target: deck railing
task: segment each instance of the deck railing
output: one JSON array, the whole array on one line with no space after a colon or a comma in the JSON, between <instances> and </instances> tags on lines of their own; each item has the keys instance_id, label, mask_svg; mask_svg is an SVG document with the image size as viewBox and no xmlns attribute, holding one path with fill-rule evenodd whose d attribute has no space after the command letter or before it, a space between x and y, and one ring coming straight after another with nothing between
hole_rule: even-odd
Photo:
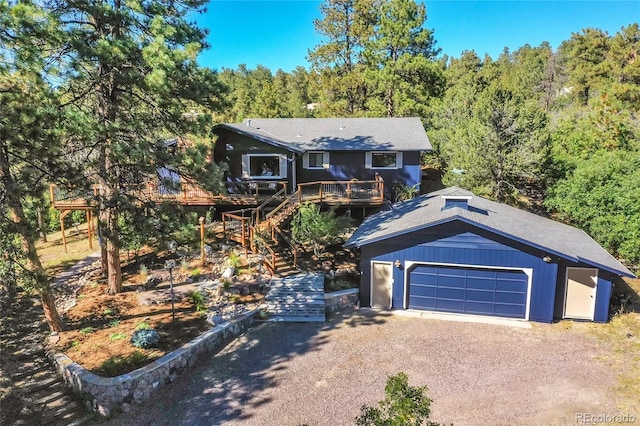
<instances>
[{"instance_id":1,"label":"deck railing","mask_svg":"<svg viewBox=\"0 0 640 426\"><path fill-rule=\"evenodd\" d=\"M384 199L384 182L382 178L368 181L360 181L356 180L346 181L323 181L298 184L299 202L332 202L348 204L361 202L382 203Z\"/></svg>"},{"instance_id":2,"label":"deck railing","mask_svg":"<svg viewBox=\"0 0 640 426\"><path fill-rule=\"evenodd\" d=\"M242 182L231 182L227 183L228 194L214 194L193 183L183 182L176 186L164 185L159 182L151 182L126 188L127 192L140 200L153 202L174 201L185 205L196 204L215 204L219 202L239 200L253 201L271 197L275 194L286 194L287 181L244 181ZM96 199L104 193L102 185L93 185L91 189L69 189L50 185L50 195L54 207L61 206L77 206L90 207L96 205Z\"/></svg>"}]
</instances>

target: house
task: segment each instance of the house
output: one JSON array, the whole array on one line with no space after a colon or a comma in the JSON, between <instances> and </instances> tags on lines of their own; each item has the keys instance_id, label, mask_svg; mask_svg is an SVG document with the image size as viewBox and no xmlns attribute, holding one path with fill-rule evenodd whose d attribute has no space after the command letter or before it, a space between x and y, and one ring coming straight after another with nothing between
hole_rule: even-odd
<instances>
[{"instance_id":1,"label":"house","mask_svg":"<svg viewBox=\"0 0 640 426\"><path fill-rule=\"evenodd\" d=\"M344 247L361 249L361 282L360 293L362 306L495 316L543 322L566 318L603 322L607 321L613 279L617 276L634 277L630 271L581 230L516 208L479 197L468 191L452 187L421 196L411 200L393 205L391 209L369 217L348 240Z\"/></svg>"},{"instance_id":2,"label":"house","mask_svg":"<svg viewBox=\"0 0 640 426\"><path fill-rule=\"evenodd\" d=\"M385 191L389 197L392 185L398 182L407 186L419 186L421 179L420 157L422 152L431 151L431 145L419 118L293 118L289 119L248 119L236 124L219 124L212 131L218 137L214 154L214 161L228 163L227 182L258 181L286 181L290 192L296 191L298 184L313 182L358 180L365 181L380 178L386 182Z\"/></svg>"}]
</instances>

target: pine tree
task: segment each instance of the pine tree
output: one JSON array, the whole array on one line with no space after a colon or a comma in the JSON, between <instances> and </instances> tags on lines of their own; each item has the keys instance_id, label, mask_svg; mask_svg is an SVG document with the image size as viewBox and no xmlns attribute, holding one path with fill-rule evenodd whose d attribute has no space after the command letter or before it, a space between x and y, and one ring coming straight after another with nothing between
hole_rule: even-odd
<instances>
[{"instance_id":1,"label":"pine tree","mask_svg":"<svg viewBox=\"0 0 640 426\"><path fill-rule=\"evenodd\" d=\"M45 79L48 70L46 53L48 45L43 41L51 27L50 15L35 5L23 2L12 5L0 0L0 104L2 108L0 116L0 236L0 267L2 284L6 292L10 292L19 284L34 289L41 298L46 320L52 331L61 331L64 325L57 311L47 274L41 263L35 248L35 234L27 221L24 204L27 197L37 197L42 193L45 180L62 179L68 170L62 146L57 138L60 123L64 123L65 117L59 112L59 105L52 89Z\"/></svg>"},{"instance_id":2,"label":"pine tree","mask_svg":"<svg viewBox=\"0 0 640 426\"><path fill-rule=\"evenodd\" d=\"M367 66L367 80L373 92L366 102L373 115L400 116L424 116L430 100L441 95L444 88L444 64L435 60L440 51L435 45L435 40L432 31L424 27L427 18L425 5L411 0L388 0L381 3L377 9L376 20L372 36L365 42L363 55Z\"/></svg>"},{"instance_id":3,"label":"pine tree","mask_svg":"<svg viewBox=\"0 0 640 426\"><path fill-rule=\"evenodd\" d=\"M155 174L159 167L165 167L187 177L196 177L206 187L215 188L220 175L215 168L192 163L207 157L206 150L211 150L213 141L204 139L205 143L193 152L166 149L165 140L191 132L202 135L211 122L206 112L219 107L223 89L213 71L197 66L197 56L206 45L206 32L188 21L187 14L202 12L205 0L167 1L163 0L133 1L108 0L97 2L69 2L65 0L45 1L46 6L55 13L59 22L59 31L56 35L64 44L60 58L64 68L60 85L67 108L85 117L84 137L74 143L82 143L87 175L101 188L97 201L103 239L106 243L109 293L121 292L120 245L118 219L120 210L139 208L136 189L142 182ZM184 118L192 110L191 119Z\"/></svg>"},{"instance_id":4,"label":"pine tree","mask_svg":"<svg viewBox=\"0 0 640 426\"><path fill-rule=\"evenodd\" d=\"M368 92L363 72L364 70L361 57L365 42L372 35L375 12L373 0L325 0L320 7L323 19L318 19L314 23L317 32L326 38L325 42L317 46L309 52L309 59L320 76L323 96L322 101L324 114L329 116L342 115L352 116L362 114L364 110Z\"/></svg>"}]
</instances>

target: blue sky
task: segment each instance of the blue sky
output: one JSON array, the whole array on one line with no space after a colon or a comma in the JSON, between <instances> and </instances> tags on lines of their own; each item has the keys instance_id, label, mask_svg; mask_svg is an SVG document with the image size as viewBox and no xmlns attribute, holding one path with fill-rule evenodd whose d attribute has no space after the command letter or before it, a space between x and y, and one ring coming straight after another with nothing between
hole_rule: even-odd
<instances>
[{"instance_id":1,"label":"blue sky","mask_svg":"<svg viewBox=\"0 0 640 426\"><path fill-rule=\"evenodd\" d=\"M619 31L621 27L640 21L640 1L589 1L515 1L511 0L487 1L427 0L427 27L434 30L435 39L443 54L458 58L463 50L474 50L482 57L486 52L495 59L507 46L513 51L527 43L534 47L547 40L555 50L562 41L569 39L573 33L588 27L600 28L612 35ZM308 68L307 51L323 41L315 31L312 21L321 17L319 10L320 1L312 0L211 0L207 14L197 17L198 25L210 29L208 40L212 47L201 55L199 63L219 70L223 68L235 68L242 63L253 69L260 63L275 72L279 68L289 72L300 64Z\"/></svg>"}]
</instances>

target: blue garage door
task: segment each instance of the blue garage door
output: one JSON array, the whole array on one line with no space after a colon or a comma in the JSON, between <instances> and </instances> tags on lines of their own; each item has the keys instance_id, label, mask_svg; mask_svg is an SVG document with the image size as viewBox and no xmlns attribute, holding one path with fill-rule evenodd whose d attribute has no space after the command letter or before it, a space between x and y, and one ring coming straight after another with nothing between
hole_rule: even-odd
<instances>
[{"instance_id":1,"label":"blue garage door","mask_svg":"<svg viewBox=\"0 0 640 426\"><path fill-rule=\"evenodd\" d=\"M409 308L413 309L498 316L525 319L526 310L528 279L527 275L521 271L443 266L417 266L409 274Z\"/></svg>"}]
</instances>

